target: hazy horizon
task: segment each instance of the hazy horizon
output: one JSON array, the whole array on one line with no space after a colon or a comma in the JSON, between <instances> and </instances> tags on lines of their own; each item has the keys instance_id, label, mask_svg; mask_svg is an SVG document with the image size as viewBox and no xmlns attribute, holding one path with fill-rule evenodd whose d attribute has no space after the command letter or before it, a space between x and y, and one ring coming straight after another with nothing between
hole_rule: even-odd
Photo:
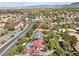
<instances>
[{"instance_id":1,"label":"hazy horizon","mask_svg":"<svg viewBox=\"0 0 79 59\"><path fill-rule=\"evenodd\" d=\"M67 4L71 4L73 2L0 2L0 7L20 7L27 6L31 6L44 5L62 5Z\"/></svg>"}]
</instances>

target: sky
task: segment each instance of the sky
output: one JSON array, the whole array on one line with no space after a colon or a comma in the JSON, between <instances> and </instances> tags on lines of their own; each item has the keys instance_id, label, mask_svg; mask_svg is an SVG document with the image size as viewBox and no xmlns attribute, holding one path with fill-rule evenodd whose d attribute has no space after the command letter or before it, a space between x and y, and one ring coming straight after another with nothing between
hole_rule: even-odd
<instances>
[{"instance_id":1,"label":"sky","mask_svg":"<svg viewBox=\"0 0 79 59\"><path fill-rule=\"evenodd\" d=\"M48 4L53 5L62 4L60 5L65 4L70 4L72 2L0 2L0 7L18 7L27 6L31 6L44 5L50 5Z\"/></svg>"}]
</instances>

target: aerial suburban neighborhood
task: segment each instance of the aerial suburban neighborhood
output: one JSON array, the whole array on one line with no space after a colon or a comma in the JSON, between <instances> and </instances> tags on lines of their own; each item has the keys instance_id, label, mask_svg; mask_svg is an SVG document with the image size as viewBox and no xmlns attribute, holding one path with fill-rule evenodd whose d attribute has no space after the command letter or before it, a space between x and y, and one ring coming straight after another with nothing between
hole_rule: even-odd
<instances>
[{"instance_id":1,"label":"aerial suburban neighborhood","mask_svg":"<svg viewBox=\"0 0 79 59\"><path fill-rule=\"evenodd\" d=\"M31 7L27 8L29 7L23 8L1 8L0 11L0 56L79 56L79 2L76 2L72 3L67 6L64 5L64 6L60 8L60 5L55 8L53 6L49 7L45 6L46 5L41 6Z\"/></svg>"}]
</instances>

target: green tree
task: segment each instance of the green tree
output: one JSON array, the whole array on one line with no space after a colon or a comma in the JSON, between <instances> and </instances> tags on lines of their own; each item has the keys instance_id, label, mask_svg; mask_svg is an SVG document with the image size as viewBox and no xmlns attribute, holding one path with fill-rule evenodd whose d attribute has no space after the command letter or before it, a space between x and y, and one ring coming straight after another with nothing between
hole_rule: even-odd
<instances>
[{"instance_id":1,"label":"green tree","mask_svg":"<svg viewBox=\"0 0 79 59\"><path fill-rule=\"evenodd\" d=\"M74 47L77 41L77 38L75 36L71 36L70 44L73 48Z\"/></svg>"},{"instance_id":2,"label":"green tree","mask_svg":"<svg viewBox=\"0 0 79 59\"><path fill-rule=\"evenodd\" d=\"M71 45L71 47L75 48L74 47L76 42L77 42L77 38L75 36L71 36L66 33L62 33L60 34L63 39Z\"/></svg>"},{"instance_id":3,"label":"green tree","mask_svg":"<svg viewBox=\"0 0 79 59\"><path fill-rule=\"evenodd\" d=\"M43 24L41 27L44 29L49 29L48 25Z\"/></svg>"},{"instance_id":4,"label":"green tree","mask_svg":"<svg viewBox=\"0 0 79 59\"><path fill-rule=\"evenodd\" d=\"M54 50L58 52L58 54L63 55L64 55L64 50L58 45L57 44L54 48L56 49Z\"/></svg>"},{"instance_id":5,"label":"green tree","mask_svg":"<svg viewBox=\"0 0 79 59\"><path fill-rule=\"evenodd\" d=\"M11 49L7 54L7 56L13 56L18 52L14 49Z\"/></svg>"},{"instance_id":6,"label":"green tree","mask_svg":"<svg viewBox=\"0 0 79 59\"><path fill-rule=\"evenodd\" d=\"M40 22L39 21L35 21L37 22L33 25L33 29L36 29L40 24Z\"/></svg>"},{"instance_id":7,"label":"green tree","mask_svg":"<svg viewBox=\"0 0 79 59\"><path fill-rule=\"evenodd\" d=\"M18 53L22 52L24 49L25 48L21 45L18 45L15 49Z\"/></svg>"},{"instance_id":8,"label":"green tree","mask_svg":"<svg viewBox=\"0 0 79 59\"><path fill-rule=\"evenodd\" d=\"M48 50L51 50L52 48L52 44L49 42L46 46Z\"/></svg>"},{"instance_id":9,"label":"green tree","mask_svg":"<svg viewBox=\"0 0 79 59\"><path fill-rule=\"evenodd\" d=\"M29 37L31 37L33 31L31 30L33 29L29 29L26 35Z\"/></svg>"},{"instance_id":10,"label":"green tree","mask_svg":"<svg viewBox=\"0 0 79 59\"><path fill-rule=\"evenodd\" d=\"M18 44L22 44L26 42L27 42L27 38L19 38L17 42Z\"/></svg>"}]
</instances>

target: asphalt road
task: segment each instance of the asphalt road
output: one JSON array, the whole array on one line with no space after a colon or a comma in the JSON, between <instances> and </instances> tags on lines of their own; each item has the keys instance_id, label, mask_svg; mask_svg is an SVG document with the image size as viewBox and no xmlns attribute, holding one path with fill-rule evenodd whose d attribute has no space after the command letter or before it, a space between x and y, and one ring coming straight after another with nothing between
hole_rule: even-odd
<instances>
[{"instance_id":1,"label":"asphalt road","mask_svg":"<svg viewBox=\"0 0 79 59\"><path fill-rule=\"evenodd\" d=\"M14 31L11 31L7 34L3 36L0 37L0 41L1 40L7 41L13 37L10 36L14 35L19 32L19 29L18 29Z\"/></svg>"},{"instance_id":2,"label":"asphalt road","mask_svg":"<svg viewBox=\"0 0 79 59\"><path fill-rule=\"evenodd\" d=\"M4 44L0 47L0 54L1 56L5 56L7 53L7 51L15 46L18 39L18 38L23 37L30 28L32 28L35 21L33 22L28 23L24 28L23 31L22 31L17 34L15 35L17 36L15 36Z\"/></svg>"}]
</instances>

